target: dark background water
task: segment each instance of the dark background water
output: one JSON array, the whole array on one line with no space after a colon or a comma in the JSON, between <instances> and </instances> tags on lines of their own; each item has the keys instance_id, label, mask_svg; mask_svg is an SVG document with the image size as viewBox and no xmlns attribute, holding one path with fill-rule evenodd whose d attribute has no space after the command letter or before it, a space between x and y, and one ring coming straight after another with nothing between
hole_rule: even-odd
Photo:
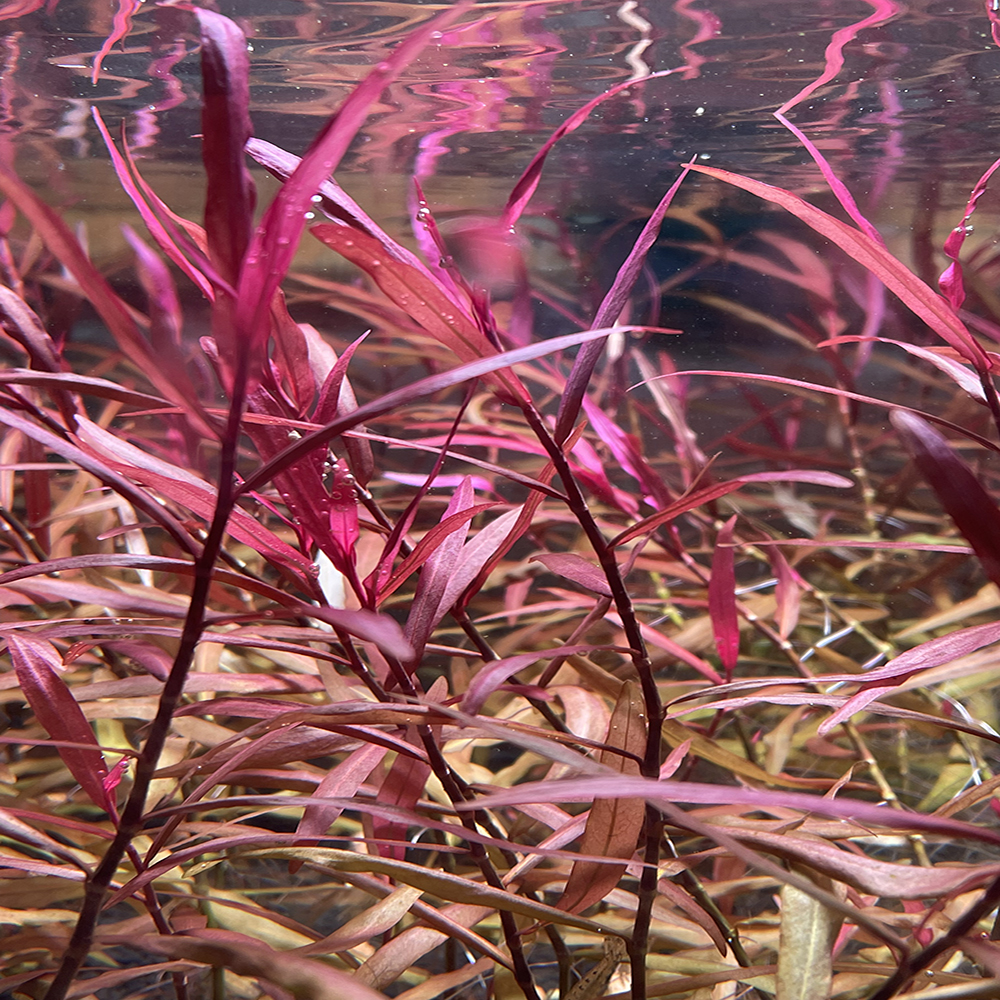
<instances>
[{"instance_id":1,"label":"dark background water","mask_svg":"<svg viewBox=\"0 0 1000 1000\"><path fill-rule=\"evenodd\" d=\"M531 211L536 226L564 224L579 241L595 282L606 286L636 227L691 157L798 191L832 206L816 166L797 140L773 117L773 111L823 71L825 50L835 33L872 14L873 4L850 1L725 0L529 2L480 3L422 54L382 96L337 176L388 229L406 234L412 207L411 177L419 177L441 219L468 212L496 214L533 153L570 113L617 82L680 66L684 72L642 83L601 105L584 125L561 141L550 158ZM178 18L149 2L139 7L124 39L103 56L100 78L92 80L95 57L114 24L118 0L51 0L45 8L0 21L0 158L13 165L71 218L87 220L91 249L100 262L124 257L117 226L136 217L119 189L90 113L96 106L116 135L122 123L147 177L174 209L196 219L201 210L197 41L178 30ZM848 42L840 74L790 113L791 119L813 139L897 252L933 281L936 250L959 217L970 187L1000 151L999 56L982 2L899 2L895 16ZM446 4L289 0L240 0L219 5L251 38L252 113L256 134L299 154L346 94L389 50ZM677 203L721 226L727 236L758 225L759 204L694 177L686 182ZM532 260L536 273L556 284L565 281L565 257L551 252L551 241ZM967 252L993 237L994 195L986 193ZM331 257L309 240L302 266L329 270ZM263 201L274 183L261 177ZM633 219L617 236L615 225Z\"/></svg>"}]
</instances>

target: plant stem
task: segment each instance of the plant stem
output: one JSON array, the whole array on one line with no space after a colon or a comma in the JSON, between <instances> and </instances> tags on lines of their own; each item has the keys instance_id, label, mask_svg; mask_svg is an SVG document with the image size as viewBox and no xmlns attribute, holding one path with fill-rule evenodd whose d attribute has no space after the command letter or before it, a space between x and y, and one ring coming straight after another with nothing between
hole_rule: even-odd
<instances>
[{"instance_id":1,"label":"plant stem","mask_svg":"<svg viewBox=\"0 0 1000 1000\"><path fill-rule=\"evenodd\" d=\"M203 630L205 613L212 576L235 499L235 468L241 421L246 395L248 351L240 354L239 370L234 381L233 397L221 450L218 492L213 518L203 547L195 563L191 596L178 650L160 697L157 710L141 753L137 760L133 785L123 810L114 839L86 885L80 914L61 964L46 993L44 1000L63 1000L91 948L103 903L115 872L135 836L141 831L147 794L155 772Z\"/></svg>"},{"instance_id":2,"label":"plant stem","mask_svg":"<svg viewBox=\"0 0 1000 1000\"><path fill-rule=\"evenodd\" d=\"M630 596L624 582L614 551L607 543L588 507L584 496L562 449L548 431L538 411L529 403L522 403L521 408L532 430L547 452L563 484L570 510L582 528L596 554L607 581L631 651L631 657L639 677L647 720L647 736L641 774L648 778L658 778L661 759L663 709L650 660ZM656 894L662 820L655 807L647 806L644 833L644 868L640 883L637 910L629 947L632 973L632 1000L646 1000L646 962L652 906Z\"/></svg>"}]
</instances>

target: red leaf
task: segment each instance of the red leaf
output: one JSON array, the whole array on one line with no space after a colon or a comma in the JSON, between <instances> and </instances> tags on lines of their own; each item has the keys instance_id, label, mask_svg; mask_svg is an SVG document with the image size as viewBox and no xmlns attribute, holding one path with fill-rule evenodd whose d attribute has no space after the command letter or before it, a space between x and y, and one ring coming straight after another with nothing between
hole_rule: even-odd
<instances>
[{"instance_id":1,"label":"red leaf","mask_svg":"<svg viewBox=\"0 0 1000 1000\"><path fill-rule=\"evenodd\" d=\"M381 784L377 797L379 803L399 807L405 810L412 810L422 795L431 770L428 763L399 753ZM405 840L410 824L373 815L373 829L375 838L387 840ZM401 861L405 860L406 849L401 845L377 845L381 856L394 858ZM413 743L416 739L415 729L409 726L408 735Z\"/></svg>"},{"instance_id":2,"label":"red leaf","mask_svg":"<svg viewBox=\"0 0 1000 1000\"><path fill-rule=\"evenodd\" d=\"M506 367L557 352L564 349L608 336L612 331L608 329L600 329L551 338L524 347L469 362L449 371L427 377L377 398L309 433L268 461L246 480L238 491L239 495L255 490L318 446L376 417L443 389L477 378ZM629 332L633 327L619 327L622 332Z\"/></svg>"},{"instance_id":3,"label":"red leaf","mask_svg":"<svg viewBox=\"0 0 1000 1000\"><path fill-rule=\"evenodd\" d=\"M973 548L990 580L1000 585L1000 513L994 500L965 463L936 429L916 415L905 410L892 410L890 419L923 475L962 534Z\"/></svg>"},{"instance_id":4,"label":"red leaf","mask_svg":"<svg viewBox=\"0 0 1000 1000\"><path fill-rule=\"evenodd\" d=\"M160 371L149 348L127 308L87 256L64 220L11 171L0 163L0 188L35 229L47 247L76 280L82 292L111 332L120 349L150 380L165 397L172 399L175 393L168 377Z\"/></svg>"},{"instance_id":5,"label":"red leaf","mask_svg":"<svg viewBox=\"0 0 1000 1000\"><path fill-rule=\"evenodd\" d=\"M739 626L736 599L735 560L732 542L737 515L733 515L719 532L712 558L712 569L708 589L709 612L716 646L727 680L731 680L738 656L739 644Z\"/></svg>"},{"instance_id":6,"label":"red leaf","mask_svg":"<svg viewBox=\"0 0 1000 1000\"><path fill-rule=\"evenodd\" d=\"M618 270L612 286L602 301L592 323L593 327L611 326L617 322L642 271L649 251L656 241L664 218L681 184L688 174L688 168L684 167L677 179L663 197L637 238L626 260ZM560 443L567 439L576 420L604 345L598 341L581 350L568 377L560 402L554 437Z\"/></svg>"},{"instance_id":7,"label":"red leaf","mask_svg":"<svg viewBox=\"0 0 1000 1000\"><path fill-rule=\"evenodd\" d=\"M245 161L244 147L252 131L248 111L250 104L247 38L232 20L208 9L195 9L201 37L202 109L202 155L207 181L204 223L211 259L226 282L235 287L251 236L255 198L255 192Z\"/></svg>"},{"instance_id":8,"label":"red leaf","mask_svg":"<svg viewBox=\"0 0 1000 1000\"><path fill-rule=\"evenodd\" d=\"M953 262L939 278L939 286L943 294L947 297L954 309L959 309L964 301L965 294L961 263L959 259L960 252L966 238L973 231L969 222L992 174L1000 167L1000 158L983 173L970 195L961 222L948 236L943 247L944 252Z\"/></svg>"},{"instance_id":9,"label":"red leaf","mask_svg":"<svg viewBox=\"0 0 1000 1000\"><path fill-rule=\"evenodd\" d=\"M465 362L494 355L496 351L473 318L457 304L441 283L424 271L398 259L380 240L365 233L336 224L319 224L309 230L315 237L365 272L388 298L431 336L452 351L460 360ZM488 379L504 391L517 397L524 398L526 391L512 372L502 372Z\"/></svg>"},{"instance_id":10,"label":"red leaf","mask_svg":"<svg viewBox=\"0 0 1000 1000\"><path fill-rule=\"evenodd\" d=\"M353 477L342 460L336 460L333 471L333 480L329 494L330 506L330 532L334 547L334 554L340 557L333 561L339 571L348 576L353 575L356 561L355 547L359 537L358 496Z\"/></svg>"},{"instance_id":11,"label":"red leaf","mask_svg":"<svg viewBox=\"0 0 1000 1000\"><path fill-rule=\"evenodd\" d=\"M67 768L94 804L111 813L112 807L104 785L108 773L101 749L91 728L79 706L57 671L63 665L57 650L48 641L11 632L7 637L8 646L21 689L39 722L53 739L94 746L92 750L59 746L58 751Z\"/></svg>"}]
</instances>

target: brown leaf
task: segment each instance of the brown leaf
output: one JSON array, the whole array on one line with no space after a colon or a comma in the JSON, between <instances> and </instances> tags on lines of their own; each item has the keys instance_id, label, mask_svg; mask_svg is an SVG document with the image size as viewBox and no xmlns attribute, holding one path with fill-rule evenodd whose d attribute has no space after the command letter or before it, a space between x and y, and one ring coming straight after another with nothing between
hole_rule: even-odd
<instances>
[{"instance_id":1,"label":"brown leaf","mask_svg":"<svg viewBox=\"0 0 1000 1000\"><path fill-rule=\"evenodd\" d=\"M644 822L645 806L640 799L594 799L580 845L581 854L612 857L631 858ZM558 906L570 912L581 912L601 899L616 886L626 866L606 865L581 860L574 863ZM641 758L645 748L646 724L644 705L640 692L633 682L624 684L610 721L606 743ZM608 750L603 750L598 755L599 762L626 775L640 775L639 761Z\"/></svg>"}]
</instances>

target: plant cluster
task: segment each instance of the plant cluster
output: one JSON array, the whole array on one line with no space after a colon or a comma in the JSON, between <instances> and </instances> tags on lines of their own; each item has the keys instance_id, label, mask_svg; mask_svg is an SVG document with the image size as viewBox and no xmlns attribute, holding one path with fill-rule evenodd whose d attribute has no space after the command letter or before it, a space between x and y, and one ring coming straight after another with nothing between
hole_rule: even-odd
<instances>
[{"instance_id":1,"label":"plant cluster","mask_svg":"<svg viewBox=\"0 0 1000 1000\"><path fill-rule=\"evenodd\" d=\"M0 325L13 366L0 372L0 637L7 648L0 784L1 992L12 997L406 998L776 997L780 1000L1000 997L1000 876L993 682L1000 631L1000 528L996 476L1000 321L984 285L997 263L985 250L959 260L989 168L943 250L951 262L935 289L894 256L818 150L786 115L839 73L847 43L897 13L892 0L871 0L872 14L831 39L824 73L776 112L810 152L840 205L836 216L781 188L696 162L684 167L646 224L592 318L576 332L544 340L531 331L531 284L515 234L551 148L604 101L643 81L623 83L569 117L528 165L498 221L464 229L460 243L505 279L510 300L498 305L456 260L418 188L417 257L331 180L387 82L473 8L457 3L414 32L356 87L301 159L251 136L246 38L230 19L206 9L183 9L201 44L206 209L202 225L174 214L144 180L127 144L96 119L117 176L141 215L149 237L128 230L142 302L111 285L62 219L7 167L0 167ZM740 189L785 211L796 225L730 241L700 218L699 260L726 260L807 306L793 316L717 302L785 343L778 370L677 372L655 302L678 283L660 282L641 322L635 290L664 220L695 178ZM364 276L353 285L288 273L305 229ZM84 302L102 322L109 344L84 346L65 336L64 316ZM211 335L193 338L176 282L189 282L210 305ZM258 224L247 154L283 182ZM295 320L297 302L328 307L330 330ZM336 323L352 315L370 330L352 339Z\"/></svg>"}]
</instances>

